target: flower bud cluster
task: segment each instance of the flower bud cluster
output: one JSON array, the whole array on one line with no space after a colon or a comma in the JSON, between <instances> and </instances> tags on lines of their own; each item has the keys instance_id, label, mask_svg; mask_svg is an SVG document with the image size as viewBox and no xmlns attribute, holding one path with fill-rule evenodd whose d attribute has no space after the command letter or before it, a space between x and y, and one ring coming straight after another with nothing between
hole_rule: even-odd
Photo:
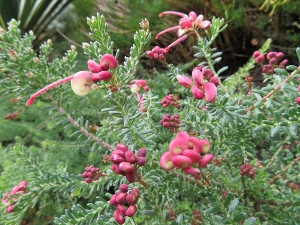
<instances>
[{"instance_id":1,"label":"flower bud cluster","mask_svg":"<svg viewBox=\"0 0 300 225\"><path fill-rule=\"evenodd\" d=\"M121 184L117 193L112 196L110 200L110 205L117 207L115 211L114 212L114 217L115 221L119 224L123 224L125 222L125 218L126 216L131 217L136 213L137 209L135 205L139 197L139 191L137 188L133 188L128 194L128 186L125 184Z\"/></svg>"},{"instance_id":2,"label":"flower bud cluster","mask_svg":"<svg viewBox=\"0 0 300 225\"><path fill-rule=\"evenodd\" d=\"M146 53L149 58L153 60L165 60L165 55L166 55L168 51L164 48L160 48L159 46L155 46L154 48Z\"/></svg>"},{"instance_id":3,"label":"flower bud cluster","mask_svg":"<svg viewBox=\"0 0 300 225\"><path fill-rule=\"evenodd\" d=\"M13 207L15 203L18 199L19 198L13 198L17 195L20 194L24 194L26 193L26 189L27 183L26 181L21 181L18 185L12 188L11 192L7 192L2 199L2 203L4 204L9 203L6 208L6 213L10 213L14 212L14 211Z\"/></svg>"},{"instance_id":4,"label":"flower bud cluster","mask_svg":"<svg viewBox=\"0 0 300 225\"><path fill-rule=\"evenodd\" d=\"M170 114L165 114L160 121L160 124L164 126L163 127L167 128L172 132L177 133L178 131L178 129L180 125L180 119L179 121L180 116L181 115L177 114L171 116Z\"/></svg>"},{"instance_id":5,"label":"flower bud cluster","mask_svg":"<svg viewBox=\"0 0 300 225\"><path fill-rule=\"evenodd\" d=\"M94 168L94 167L92 164L91 166L87 166L85 169L85 172L82 173L82 178L85 178L85 182L88 183L92 183L90 182L95 181L99 179L99 177L103 175L101 170L99 169L101 168Z\"/></svg>"},{"instance_id":6,"label":"flower bud cluster","mask_svg":"<svg viewBox=\"0 0 300 225\"><path fill-rule=\"evenodd\" d=\"M243 176L247 176L253 179L256 173L257 172L253 169L254 165L252 164L245 163L245 164L240 166L240 174Z\"/></svg>"},{"instance_id":7,"label":"flower bud cluster","mask_svg":"<svg viewBox=\"0 0 300 225\"><path fill-rule=\"evenodd\" d=\"M273 74L275 68L285 68L283 67L287 64L288 60L282 60L280 63L280 61L284 56L285 55L281 52L269 52L267 55L267 59L269 60L268 64L264 65L262 69L262 72L267 74L269 75Z\"/></svg>"},{"instance_id":8,"label":"flower bud cluster","mask_svg":"<svg viewBox=\"0 0 300 225\"><path fill-rule=\"evenodd\" d=\"M191 225L196 225L201 224L203 223L203 219L202 216L199 211L195 209L195 210L192 211L192 218Z\"/></svg>"},{"instance_id":9,"label":"flower bud cluster","mask_svg":"<svg viewBox=\"0 0 300 225\"><path fill-rule=\"evenodd\" d=\"M259 64L262 63L264 63L262 62L266 59L265 58L264 54L259 52L260 51L255 51L252 56L254 59L255 63Z\"/></svg>"},{"instance_id":10,"label":"flower bud cluster","mask_svg":"<svg viewBox=\"0 0 300 225\"><path fill-rule=\"evenodd\" d=\"M110 156L109 159L113 163L111 167L111 170L117 174L119 174L125 176L127 180L131 183L135 182L136 172L137 168L146 164L146 149L142 148L137 151L137 155L135 155L133 151L129 150L127 146L121 143L117 145L116 150L113 151Z\"/></svg>"},{"instance_id":11,"label":"flower bud cluster","mask_svg":"<svg viewBox=\"0 0 300 225\"><path fill-rule=\"evenodd\" d=\"M218 77L214 76L213 72L207 68L203 67L205 66L201 66L199 67L195 67L192 72L192 80L188 77L183 75L179 75L177 76L178 84L186 88L191 88L191 91L193 95L196 99L201 99L205 98L205 99L207 103L211 103L216 101L217 91L217 87L219 83Z\"/></svg>"},{"instance_id":12,"label":"flower bud cluster","mask_svg":"<svg viewBox=\"0 0 300 225\"><path fill-rule=\"evenodd\" d=\"M100 64L99 64L93 60L88 60L87 64L90 71L92 72L91 77L93 82L98 82L102 80L107 81L109 81L112 77L112 75L109 69L114 69L118 66L118 62L114 56L109 54L104 54L100 60Z\"/></svg>"},{"instance_id":13,"label":"flower bud cluster","mask_svg":"<svg viewBox=\"0 0 300 225\"><path fill-rule=\"evenodd\" d=\"M299 190L299 185L298 185L294 183L290 183L289 182L288 187L290 187L291 190L295 191Z\"/></svg>"},{"instance_id":14,"label":"flower bud cluster","mask_svg":"<svg viewBox=\"0 0 300 225\"><path fill-rule=\"evenodd\" d=\"M180 105L178 97L175 97L171 94L170 94L166 96L161 100L160 104L161 104L163 108L166 108L168 106L172 106L179 109L180 107Z\"/></svg>"},{"instance_id":15,"label":"flower bud cluster","mask_svg":"<svg viewBox=\"0 0 300 225\"><path fill-rule=\"evenodd\" d=\"M198 139L195 137L189 136L188 133L182 131L177 134L176 138L171 141L169 146L169 150L162 155L160 159L160 166L165 170L170 170L174 168L179 168L187 174L190 174L196 179L200 178L200 168L205 168L213 159L213 154L207 154L210 148L210 144L208 140L202 139Z\"/></svg>"}]
</instances>

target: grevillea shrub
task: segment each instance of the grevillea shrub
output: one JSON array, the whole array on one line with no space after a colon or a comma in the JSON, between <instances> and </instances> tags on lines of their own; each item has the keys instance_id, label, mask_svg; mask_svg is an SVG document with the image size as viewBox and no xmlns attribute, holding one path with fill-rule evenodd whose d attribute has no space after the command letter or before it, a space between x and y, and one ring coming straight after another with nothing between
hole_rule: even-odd
<instances>
[{"instance_id":1,"label":"grevillea shrub","mask_svg":"<svg viewBox=\"0 0 300 225\"><path fill-rule=\"evenodd\" d=\"M82 45L88 60L83 71L73 71L77 51L73 46L62 59L49 60L52 44L50 40L43 45L39 54L33 52L29 45L34 38L32 32L21 37L17 22L12 20L7 31L0 29L1 92L14 93L23 109L34 107L39 111L38 102L45 102L59 112L56 116L63 118L56 126L65 126L66 134L81 137L76 145L84 145L83 151L90 152L87 156L83 154L78 164L81 174L75 174L66 169L49 170L40 165L34 154L19 143L10 150L16 155L19 171L10 171L11 175L22 173L26 182L15 181L18 186L2 191L1 224L39 224L42 218L56 224L267 224L300 224L299 165L300 157L299 136L300 114L299 99L300 65L289 65L282 52L266 52L268 47L264 46L253 53L245 67L225 80L221 78L227 67L216 69L222 53L213 48L214 42L226 27L223 19L211 18L192 12L185 14L166 10L158 16L176 17L178 21L155 36L159 39L167 32L177 32L178 39L170 41L169 46L157 46L152 49L144 49L150 38L149 22L144 18L140 24L141 29L134 34L134 42L127 57L119 59L119 50L114 49L103 16L98 15L88 20L93 41ZM198 39L194 55L198 62L195 67L169 65L165 57L178 45L184 46L191 35ZM167 72L153 74L153 80L136 77L139 61L142 57L160 62L169 68ZM256 66L261 71L264 81L261 88L255 86L249 73ZM97 116L89 117L87 113L78 116L82 109L96 112ZM77 103L73 104L65 98L76 95ZM295 47L297 55L300 61L300 48ZM59 160L60 153L50 160ZM47 151L40 149L47 157Z\"/></svg>"}]
</instances>

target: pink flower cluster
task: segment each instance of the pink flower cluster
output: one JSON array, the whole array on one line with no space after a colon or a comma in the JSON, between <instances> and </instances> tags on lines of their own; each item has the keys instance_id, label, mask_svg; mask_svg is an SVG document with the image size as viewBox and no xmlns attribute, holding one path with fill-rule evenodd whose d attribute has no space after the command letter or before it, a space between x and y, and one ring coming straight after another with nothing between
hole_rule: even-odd
<instances>
[{"instance_id":1,"label":"pink flower cluster","mask_svg":"<svg viewBox=\"0 0 300 225\"><path fill-rule=\"evenodd\" d=\"M27 102L26 101L26 106L29 106L33 104L35 99L36 98L47 91L61 84L71 81L71 85L73 92L77 95L82 96L87 95L90 91L91 87L90 86L94 82L98 82L102 80L107 81L111 79L112 75L109 69L114 69L118 66L118 62L114 56L109 54L102 55L102 57L99 64L92 60L88 60L87 64L89 69L91 70L92 74L87 71L80 71L72 75L52 83L43 88L31 96Z\"/></svg>"},{"instance_id":2,"label":"pink flower cluster","mask_svg":"<svg viewBox=\"0 0 300 225\"><path fill-rule=\"evenodd\" d=\"M266 59L265 58L264 54L259 52L260 51L255 51L252 56L254 59L255 63L259 64L262 63L264 63L262 62Z\"/></svg>"},{"instance_id":3,"label":"pink flower cluster","mask_svg":"<svg viewBox=\"0 0 300 225\"><path fill-rule=\"evenodd\" d=\"M160 121L160 124L164 126L163 127L167 128L172 132L177 133L178 131L178 129L180 125L180 116L181 115L177 114L171 116L170 114L165 114Z\"/></svg>"},{"instance_id":4,"label":"pink flower cluster","mask_svg":"<svg viewBox=\"0 0 300 225\"><path fill-rule=\"evenodd\" d=\"M189 136L186 132L180 131L177 135L175 139L171 141L169 146L169 150L162 155L160 159L160 166L165 170L170 170L174 168L179 168L187 174L190 174L196 179L200 178L200 168L205 168L213 159L213 154L207 154L210 148L210 144L208 140L204 139L198 139L195 137Z\"/></svg>"},{"instance_id":5,"label":"pink flower cluster","mask_svg":"<svg viewBox=\"0 0 300 225\"><path fill-rule=\"evenodd\" d=\"M26 189L27 183L26 181L21 181L18 185L12 188L11 192L7 192L2 199L2 203L7 204L5 203L9 203L6 208L6 213L10 213L14 212L14 211L13 207L15 203L18 199L13 197L17 195L18 194L24 194L26 193Z\"/></svg>"},{"instance_id":6,"label":"pink flower cluster","mask_svg":"<svg viewBox=\"0 0 300 225\"><path fill-rule=\"evenodd\" d=\"M182 75L177 75L178 84L186 88L191 88L191 91L195 99L205 99L207 103L212 103L216 101L217 93L217 86L219 85L219 81L217 77L215 76L214 75L212 71L202 66L198 67L195 67L192 72L192 81L189 77Z\"/></svg>"},{"instance_id":7,"label":"pink flower cluster","mask_svg":"<svg viewBox=\"0 0 300 225\"><path fill-rule=\"evenodd\" d=\"M282 60L283 56L284 58L284 53L280 52L271 52L267 53L266 57L263 53L258 52L260 51L255 51L252 56L257 64L262 64L265 59L266 58L267 58L269 64L263 65L262 72L268 75L270 75L274 73L274 69L277 68L285 68L283 67L287 64L288 60Z\"/></svg>"},{"instance_id":8,"label":"pink flower cluster","mask_svg":"<svg viewBox=\"0 0 300 225\"><path fill-rule=\"evenodd\" d=\"M165 55L166 55L168 51L164 48L160 48L159 46L155 46L152 50L148 51L147 50L147 55L150 59L155 60L163 60L165 59Z\"/></svg>"},{"instance_id":9,"label":"pink flower cluster","mask_svg":"<svg viewBox=\"0 0 300 225\"><path fill-rule=\"evenodd\" d=\"M125 218L126 216L131 217L136 213L137 209L135 205L139 197L139 191L137 188L133 188L128 195L128 186L125 184L121 184L117 193L112 196L110 200L110 205L115 206L117 207L115 211L114 212L114 217L115 221L119 224L123 224L125 222Z\"/></svg>"},{"instance_id":10,"label":"pink flower cluster","mask_svg":"<svg viewBox=\"0 0 300 225\"><path fill-rule=\"evenodd\" d=\"M243 176L247 176L253 179L256 173L255 169L254 171L253 169L254 165L252 164L245 163L245 164L240 166L240 171L241 169L240 174Z\"/></svg>"},{"instance_id":11,"label":"pink flower cluster","mask_svg":"<svg viewBox=\"0 0 300 225\"><path fill-rule=\"evenodd\" d=\"M135 182L136 172L136 171L140 166L144 166L146 163L146 149L142 148L137 151L137 156L135 155L133 151L129 150L127 146L121 143L117 145L116 150L113 151L110 156L109 159L113 163L111 167L111 170L118 174L125 176L127 180L131 183Z\"/></svg>"},{"instance_id":12,"label":"pink flower cluster","mask_svg":"<svg viewBox=\"0 0 300 225\"><path fill-rule=\"evenodd\" d=\"M102 56L100 60L100 64L99 64L92 60L88 60L87 64L90 71L92 72L91 77L92 81L94 82L98 82L102 80L107 81L111 79L112 75L109 69L114 69L118 66L118 62L115 57L109 54L106 54Z\"/></svg>"},{"instance_id":13,"label":"pink flower cluster","mask_svg":"<svg viewBox=\"0 0 300 225\"><path fill-rule=\"evenodd\" d=\"M92 164L91 166L87 166L85 169L85 172L82 173L82 178L85 178L86 183L92 183L90 182L95 181L99 179L99 177L103 175L101 170L99 169L101 168L94 168L94 167Z\"/></svg>"},{"instance_id":14,"label":"pink flower cluster","mask_svg":"<svg viewBox=\"0 0 300 225\"><path fill-rule=\"evenodd\" d=\"M166 96L161 100L160 104L161 104L163 108L166 108L168 106L172 106L179 109L180 107L180 105L178 97L175 97L171 94L170 94Z\"/></svg>"},{"instance_id":15,"label":"pink flower cluster","mask_svg":"<svg viewBox=\"0 0 300 225\"><path fill-rule=\"evenodd\" d=\"M205 30L209 28L211 24L211 22L207 20L203 20L203 16L201 13L198 17L195 12L191 11L188 15L183 13L172 11L166 11L159 14L159 17L169 14L180 16L181 18L179 21L179 25L177 26L172 27L162 31L158 34L156 35L156 39L158 39L160 35L170 31L177 30L177 34L179 38L181 36L184 34L196 32L199 28Z\"/></svg>"}]
</instances>

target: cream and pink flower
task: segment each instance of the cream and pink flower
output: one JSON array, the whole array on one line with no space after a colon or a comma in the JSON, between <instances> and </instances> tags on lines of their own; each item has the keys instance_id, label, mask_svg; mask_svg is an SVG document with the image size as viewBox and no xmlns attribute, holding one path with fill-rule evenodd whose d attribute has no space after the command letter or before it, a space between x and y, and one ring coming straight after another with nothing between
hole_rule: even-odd
<instances>
[{"instance_id":1,"label":"cream and pink flower","mask_svg":"<svg viewBox=\"0 0 300 225\"><path fill-rule=\"evenodd\" d=\"M109 81L112 77L112 73L108 69L114 69L118 66L118 62L114 56L109 54L104 54L100 60L100 64L92 60L87 60L87 65L91 73L87 71L80 71L72 75L52 83L43 88L32 95L26 103L26 106L29 106L33 104L36 97L37 97L49 90L61 84L71 81L71 86L74 93L80 96L86 95L90 92L92 83L102 81Z\"/></svg>"}]
</instances>

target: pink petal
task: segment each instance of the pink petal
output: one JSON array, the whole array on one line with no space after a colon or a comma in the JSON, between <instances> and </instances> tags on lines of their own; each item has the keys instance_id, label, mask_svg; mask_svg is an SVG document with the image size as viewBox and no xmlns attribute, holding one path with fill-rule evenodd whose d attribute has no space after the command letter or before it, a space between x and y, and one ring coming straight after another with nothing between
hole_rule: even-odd
<instances>
[{"instance_id":1,"label":"pink petal","mask_svg":"<svg viewBox=\"0 0 300 225\"><path fill-rule=\"evenodd\" d=\"M110 54L106 54L104 55L103 55L100 61L100 67L102 71L107 71L109 69L113 69L117 67L118 66L118 62L114 56Z\"/></svg>"},{"instance_id":2,"label":"pink petal","mask_svg":"<svg viewBox=\"0 0 300 225\"><path fill-rule=\"evenodd\" d=\"M207 154L200 160L198 166L199 164L199 167L205 168L209 162L210 163L213 159L213 155L211 154Z\"/></svg>"},{"instance_id":3,"label":"pink petal","mask_svg":"<svg viewBox=\"0 0 300 225\"><path fill-rule=\"evenodd\" d=\"M208 82L204 85L205 97L207 103L212 103L216 101L217 92L217 88L216 87L213 83L209 82Z\"/></svg>"},{"instance_id":4,"label":"pink petal","mask_svg":"<svg viewBox=\"0 0 300 225\"><path fill-rule=\"evenodd\" d=\"M177 155L182 153L182 151L188 148L188 143L186 139L178 138L176 138L170 142L169 148L169 152L173 155Z\"/></svg>"},{"instance_id":5,"label":"pink petal","mask_svg":"<svg viewBox=\"0 0 300 225\"><path fill-rule=\"evenodd\" d=\"M190 137L187 132L181 131L176 135L176 138L180 138L187 139Z\"/></svg>"},{"instance_id":6,"label":"pink petal","mask_svg":"<svg viewBox=\"0 0 300 225\"><path fill-rule=\"evenodd\" d=\"M196 151L187 149L183 151L182 154L184 156L188 157L190 160L191 158L191 160L193 164L198 163L199 163L199 162L201 158L201 156Z\"/></svg>"},{"instance_id":7,"label":"pink petal","mask_svg":"<svg viewBox=\"0 0 300 225\"><path fill-rule=\"evenodd\" d=\"M194 68L192 72L192 76L193 80L197 85L198 86L203 86L205 83L204 76L202 72L197 68Z\"/></svg>"},{"instance_id":8,"label":"pink petal","mask_svg":"<svg viewBox=\"0 0 300 225\"><path fill-rule=\"evenodd\" d=\"M197 87L198 86L193 86L191 90L192 94L193 94L194 98L199 99L200 99L200 100L204 98L205 96L204 92Z\"/></svg>"},{"instance_id":9,"label":"pink petal","mask_svg":"<svg viewBox=\"0 0 300 225\"><path fill-rule=\"evenodd\" d=\"M178 168L186 168L191 166L192 164L192 160L189 158L185 156L181 155L177 155L173 157L172 160L173 165Z\"/></svg>"},{"instance_id":10,"label":"pink petal","mask_svg":"<svg viewBox=\"0 0 300 225\"><path fill-rule=\"evenodd\" d=\"M189 137L188 142L188 148L193 150L194 151L198 153L201 153L203 148L202 143L200 140L195 137Z\"/></svg>"},{"instance_id":11,"label":"pink petal","mask_svg":"<svg viewBox=\"0 0 300 225\"><path fill-rule=\"evenodd\" d=\"M188 174L191 174L195 179L199 179L200 177L200 170L198 168L188 167L189 168L184 168L183 171Z\"/></svg>"}]
</instances>

